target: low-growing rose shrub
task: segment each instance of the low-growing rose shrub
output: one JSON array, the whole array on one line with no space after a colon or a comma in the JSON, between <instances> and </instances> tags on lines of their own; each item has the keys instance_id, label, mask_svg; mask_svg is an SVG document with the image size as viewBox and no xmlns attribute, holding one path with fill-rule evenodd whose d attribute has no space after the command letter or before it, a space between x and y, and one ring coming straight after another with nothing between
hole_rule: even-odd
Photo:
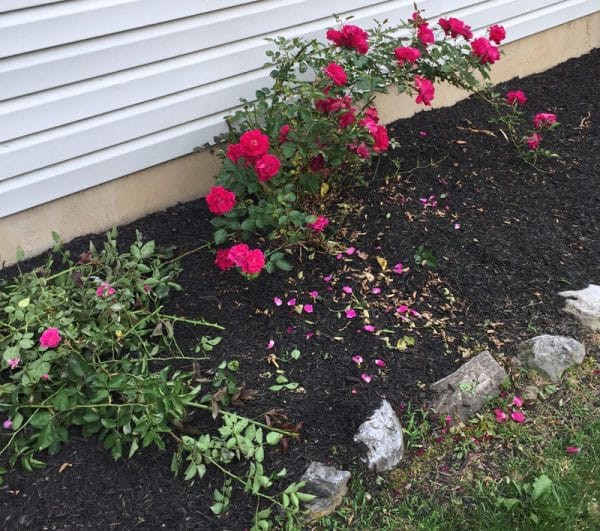
<instances>
[{"instance_id":1,"label":"low-growing rose shrub","mask_svg":"<svg viewBox=\"0 0 600 531\"><path fill-rule=\"evenodd\" d=\"M314 239L326 228L323 196L346 182L362 181L361 168L395 144L380 120L374 102L377 93L385 93L391 85L414 96L417 103L430 106L435 97L435 84L444 81L474 93L485 92L491 65L500 59L499 45L506 36L504 28L496 24L489 28L485 36L474 38L470 26L457 18L440 19L436 24L425 19L417 10L409 19L393 26L378 22L368 31L348 23L327 31L325 41L277 38L272 40L276 48L269 53L273 87L257 90L255 102L242 101L243 108L227 118L230 131L217 184L207 197L208 207L217 217L213 218L215 244L219 247L228 241L239 242L260 234L289 246L308 239ZM223 270L235 266L243 273L255 277L259 272L251 273L232 258L232 248L217 250L216 265ZM270 273L277 268L289 270L284 254L279 251L264 253L264 266ZM520 148L531 147L533 140L529 138L520 139ZM509 106L515 120L520 118L514 105Z\"/></svg>"}]
</instances>

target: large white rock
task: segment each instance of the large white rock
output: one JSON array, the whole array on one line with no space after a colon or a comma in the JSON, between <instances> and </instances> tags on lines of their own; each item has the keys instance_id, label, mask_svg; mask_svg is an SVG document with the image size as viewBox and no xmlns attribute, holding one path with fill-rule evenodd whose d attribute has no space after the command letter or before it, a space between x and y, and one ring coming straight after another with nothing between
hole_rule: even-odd
<instances>
[{"instance_id":1,"label":"large white rock","mask_svg":"<svg viewBox=\"0 0 600 531\"><path fill-rule=\"evenodd\" d=\"M565 370L574 365L582 363L586 353L584 345L572 338L563 336L541 335L528 340L522 343L519 348L518 358L524 365L535 369L553 381L558 381Z\"/></svg>"},{"instance_id":2,"label":"large white rock","mask_svg":"<svg viewBox=\"0 0 600 531\"><path fill-rule=\"evenodd\" d=\"M600 286L591 283L586 289L575 291L565 291L558 294L567 299L564 311L573 315L585 326L589 328L593 331L600 331Z\"/></svg>"},{"instance_id":3,"label":"large white rock","mask_svg":"<svg viewBox=\"0 0 600 531\"><path fill-rule=\"evenodd\" d=\"M333 467L327 466L319 462L313 461L300 479L305 482L305 487L301 490L318 496L306 504L308 512L306 516L306 521L312 521L332 513L341 503L347 491L347 482L351 476L350 472L339 470Z\"/></svg>"},{"instance_id":4,"label":"large white rock","mask_svg":"<svg viewBox=\"0 0 600 531\"><path fill-rule=\"evenodd\" d=\"M431 385L431 389L437 394L431 406L438 414L448 414L466 420L482 408L490 398L496 397L499 393L499 388L507 374L503 367L493 358L489 352L483 351L463 365L453 373Z\"/></svg>"},{"instance_id":5,"label":"large white rock","mask_svg":"<svg viewBox=\"0 0 600 531\"><path fill-rule=\"evenodd\" d=\"M369 468L381 472L390 470L396 466L402 458L404 449L403 433L401 425L389 401L383 400L381 406L373 413L369 419L362 424L354 438L355 442L361 442L368 448L367 463Z\"/></svg>"}]
</instances>

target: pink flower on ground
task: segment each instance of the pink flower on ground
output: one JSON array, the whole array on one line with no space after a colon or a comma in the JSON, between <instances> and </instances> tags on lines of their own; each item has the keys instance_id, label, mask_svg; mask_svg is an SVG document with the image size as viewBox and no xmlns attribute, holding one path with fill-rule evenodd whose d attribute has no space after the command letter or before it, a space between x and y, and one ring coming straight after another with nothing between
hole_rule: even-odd
<instances>
[{"instance_id":1,"label":"pink flower on ground","mask_svg":"<svg viewBox=\"0 0 600 531\"><path fill-rule=\"evenodd\" d=\"M348 80L347 75L344 69L339 65L333 62L323 69L324 73L332 80L335 85L342 86L347 84Z\"/></svg>"},{"instance_id":2,"label":"pink flower on ground","mask_svg":"<svg viewBox=\"0 0 600 531\"><path fill-rule=\"evenodd\" d=\"M277 306L281 306L283 302L282 299L277 296L276 295L273 299L274 304Z\"/></svg>"},{"instance_id":3,"label":"pink flower on ground","mask_svg":"<svg viewBox=\"0 0 600 531\"><path fill-rule=\"evenodd\" d=\"M508 418L506 414L502 409L496 408L495 410L494 408L495 420L499 423L501 423L507 420L507 418Z\"/></svg>"},{"instance_id":4,"label":"pink flower on ground","mask_svg":"<svg viewBox=\"0 0 600 531\"><path fill-rule=\"evenodd\" d=\"M287 301L287 306L295 306L296 304L296 298L292 298Z\"/></svg>"},{"instance_id":5,"label":"pink flower on ground","mask_svg":"<svg viewBox=\"0 0 600 531\"><path fill-rule=\"evenodd\" d=\"M342 287L342 291L347 294L352 294L353 290L352 291L352 287L346 285Z\"/></svg>"},{"instance_id":6,"label":"pink flower on ground","mask_svg":"<svg viewBox=\"0 0 600 531\"><path fill-rule=\"evenodd\" d=\"M578 453L582 450L581 449L580 447L572 446L567 446L566 448L566 452L569 454L573 454Z\"/></svg>"},{"instance_id":7,"label":"pink flower on ground","mask_svg":"<svg viewBox=\"0 0 600 531\"><path fill-rule=\"evenodd\" d=\"M522 398L518 396L514 396L512 403L515 407L519 408L522 407L524 402Z\"/></svg>"},{"instance_id":8,"label":"pink flower on ground","mask_svg":"<svg viewBox=\"0 0 600 531\"><path fill-rule=\"evenodd\" d=\"M329 221L327 217L322 215L319 215L315 221L307 224L308 227L315 232L321 232L326 228L329 223Z\"/></svg>"},{"instance_id":9,"label":"pink flower on ground","mask_svg":"<svg viewBox=\"0 0 600 531\"><path fill-rule=\"evenodd\" d=\"M377 359L373 362L379 367L384 368L386 365L385 361L381 359Z\"/></svg>"},{"instance_id":10,"label":"pink flower on ground","mask_svg":"<svg viewBox=\"0 0 600 531\"><path fill-rule=\"evenodd\" d=\"M368 324L370 325L364 325L364 330L368 332L375 332L376 328L375 326Z\"/></svg>"},{"instance_id":11,"label":"pink flower on ground","mask_svg":"<svg viewBox=\"0 0 600 531\"><path fill-rule=\"evenodd\" d=\"M396 312L400 314L403 314L408 312L409 311L409 307L405 305L401 305L396 308Z\"/></svg>"},{"instance_id":12,"label":"pink flower on ground","mask_svg":"<svg viewBox=\"0 0 600 531\"><path fill-rule=\"evenodd\" d=\"M97 296L102 298L114 295L116 292L115 288L114 288L107 282L102 282L98 288L97 287L96 294Z\"/></svg>"},{"instance_id":13,"label":"pink flower on ground","mask_svg":"<svg viewBox=\"0 0 600 531\"><path fill-rule=\"evenodd\" d=\"M517 104L519 105L523 105L527 102L527 98L524 93L520 89L515 91L511 91L507 93L506 98L506 102L511 105Z\"/></svg>"},{"instance_id":14,"label":"pink flower on ground","mask_svg":"<svg viewBox=\"0 0 600 531\"><path fill-rule=\"evenodd\" d=\"M345 314L346 318L351 319L355 317L356 317L356 311L352 308L348 308L350 309L345 310Z\"/></svg>"},{"instance_id":15,"label":"pink flower on ground","mask_svg":"<svg viewBox=\"0 0 600 531\"><path fill-rule=\"evenodd\" d=\"M309 296L314 299L315 299L319 296L319 292L315 290L309 292Z\"/></svg>"},{"instance_id":16,"label":"pink flower on ground","mask_svg":"<svg viewBox=\"0 0 600 531\"><path fill-rule=\"evenodd\" d=\"M492 25L489 29L489 39L499 45L506 37L506 32L503 26L497 25Z\"/></svg>"},{"instance_id":17,"label":"pink flower on ground","mask_svg":"<svg viewBox=\"0 0 600 531\"><path fill-rule=\"evenodd\" d=\"M366 383L370 383L372 379L372 378L369 374L365 373L362 373L361 375L361 379Z\"/></svg>"},{"instance_id":18,"label":"pink flower on ground","mask_svg":"<svg viewBox=\"0 0 600 531\"><path fill-rule=\"evenodd\" d=\"M236 197L235 193L221 186L213 186L205 199L211 213L217 215L221 215L231 211L235 207L236 201Z\"/></svg>"},{"instance_id":19,"label":"pink flower on ground","mask_svg":"<svg viewBox=\"0 0 600 531\"><path fill-rule=\"evenodd\" d=\"M454 229L457 230L458 230L462 227L461 226L459 223L455 223L454 225Z\"/></svg>"},{"instance_id":20,"label":"pink flower on ground","mask_svg":"<svg viewBox=\"0 0 600 531\"><path fill-rule=\"evenodd\" d=\"M356 248L354 247L350 247L345 250L345 253L350 256L354 254L356 250Z\"/></svg>"},{"instance_id":21,"label":"pink flower on ground","mask_svg":"<svg viewBox=\"0 0 600 531\"><path fill-rule=\"evenodd\" d=\"M393 267L393 271L398 274L402 274L404 272L404 268L402 262L398 263Z\"/></svg>"},{"instance_id":22,"label":"pink flower on ground","mask_svg":"<svg viewBox=\"0 0 600 531\"><path fill-rule=\"evenodd\" d=\"M352 360L355 364L359 365L363 363L363 361L364 361L362 356L357 354L357 355L352 356Z\"/></svg>"},{"instance_id":23,"label":"pink flower on ground","mask_svg":"<svg viewBox=\"0 0 600 531\"><path fill-rule=\"evenodd\" d=\"M303 307L305 313L313 313L314 309L312 304L305 304Z\"/></svg>"},{"instance_id":24,"label":"pink flower on ground","mask_svg":"<svg viewBox=\"0 0 600 531\"><path fill-rule=\"evenodd\" d=\"M60 343L62 339L60 333L58 329L54 327L49 327L42 333L39 339L41 348L53 348L57 347Z\"/></svg>"},{"instance_id":25,"label":"pink flower on ground","mask_svg":"<svg viewBox=\"0 0 600 531\"><path fill-rule=\"evenodd\" d=\"M542 139L541 135L537 133L533 133L526 139L526 143L530 150L536 150L539 146L540 143Z\"/></svg>"},{"instance_id":26,"label":"pink flower on ground","mask_svg":"<svg viewBox=\"0 0 600 531\"><path fill-rule=\"evenodd\" d=\"M326 275L328 276L324 276L323 279L324 282L330 282L332 279L332 275Z\"/></svg>"},{"instance_id":27,"label":"pink flower on ground","mask_svg":"<svg viewBox=\"0 0 600 531\"><path fill-rule=\"evenodd\" d=\"M3 428L9 430L7 429L11 429L13 424L11 419L5 419L3 423Z\"/></svg>"},{"instance_id":28,"label":"pink flower on ground","mask_svg":"<svg viewBox=\"0 0 600 531\"><path fill-rule=\"evenodd\" d=\"M371 292L374 294L380 294L381 292L381 288L377 287L373 287L375 288L372 288Z\"/></svg>"},{"instance_id":29,"label":"pink flower on ground","mask_svg":"<svg viewBox=\"0 0 600 531\"><path fill-rule=\"evenodd\" d=\"M415 87L418 93L416 99L416 103L422 103L425 105L430 105L432 100L434 99L434 95L435 91L433 83L429 80L419 75L414 75L414 81Z\"/></svg>"},{"instance_id":30,"label":"pink flower on ground","mask_svg":"<svg viewBox=\"0 0 600 531\"><path fill-rule=\"evenodd\" d=\"M7 360L7 363L10 369L13 370L17 368L20 363L21 359L17 357L15 358L11 358Z\"/></svg>"},{"instance_id":31,"label":"pink flower on ground","mask_svg":"<svg viewBox=\"0 0 600 531\"><path fill-rule=\"evenodd\" d=\"M557 122L557 116L552 113L537 113L533 120L533 124L536 129L539 129L545 127L549 127Z\"/></svg>"},{"instance_id":32,"label":"pink flower on ground","mask_svg":"<svg viewBox=\"0 0 600 531\"><path fill-rule=\"evenodd\" d=\"M525 416L523 412L518 411L515 411L511 412L511 419L518 423L523 423L525 420Z\"/></svg>"}]
</instances>

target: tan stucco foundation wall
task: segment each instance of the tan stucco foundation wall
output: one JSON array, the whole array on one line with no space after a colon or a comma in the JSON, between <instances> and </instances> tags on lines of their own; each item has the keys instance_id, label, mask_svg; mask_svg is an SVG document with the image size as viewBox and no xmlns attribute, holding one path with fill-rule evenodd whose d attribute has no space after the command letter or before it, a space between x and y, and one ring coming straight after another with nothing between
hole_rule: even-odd
<instances>
[{"instance_id":1,"label":"tan stucco foundation wall","mask_svg":"<svg viewBox=\"0 0 600 531\"><path fill-rule=\"evenodd\" d=\"M185 156L13 215L0 219L0 267L14 263L18 246L22 247L29 258L52 247L51 230L57 231L66 242L81 235L103 231L113 226L127 223L152 212L164 209L175 204L204 196L211 186L219 165L217 158L206 151ZM508 44L503 49L505 53L501 61L493 66L491 79L494 83L543 71L564 61L584 54L600 45L600 11L590 15ZM385 122L407 117L422 109L409 96L389 94L378 99L379 114ZM465 93L448 86L437 87L433 109L453 104L465 97Z\"/></svg>"}]
</instances>

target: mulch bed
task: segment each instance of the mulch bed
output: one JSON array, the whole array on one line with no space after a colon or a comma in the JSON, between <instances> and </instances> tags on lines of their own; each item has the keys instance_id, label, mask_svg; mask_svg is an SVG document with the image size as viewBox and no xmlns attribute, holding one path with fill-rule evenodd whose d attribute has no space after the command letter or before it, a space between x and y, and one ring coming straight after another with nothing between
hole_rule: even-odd
<instances>
[{"instance_id":1,"label":"mulch bed","mask_svg":"<svg viewBox=\"0 0 600 531\"><path fill-rule=\"evenodd\" d=\"M169 301L167 312L204 319L224 325L223 340L202 367L215 367L223 358L240 360L239 380L259 393L240 413L258 417L275 408L293 424L302 423L301 440L271 451L271 469L287 468L290 480L299 478L311 459L342 467L360 466L359 449L352 441L353 433L385 396L403 419L408 409L421 407L429 398L427 385L453 371L465 358L487 348L500 360L514 354L519 341L544 332L579 336L576 325L561 315L558 291L581 288L599 280L600 254L600 119L600 49L543 73L504 84L499 89L523 89L528 97L527 112L555 112L562 125L545 145L560 154L560 159L543 161L539 172L521 162L496 128L489 125L490 109L471 98L450 108L421 113L391 125L391 133L403 147L393 155L401 162L401 174L387 161L372 168L369 187L349 187L338 200L332 216L333 240L341 242L342 260L331 254L303 252L292 257L296 270L290 275L280 272L249 283L233 271L221 273L213 266L214 254L204 250L182 259L181 291ZM253 501L236 493L232 510L220 520L209 511L212 490L222 484L216 475L192 486L169 473L170 453L146 451L115 463L97 442L76 436L59 454L47 457L48 468L33 475L14 468L0 489L0 525L6 529L241 529L248 526L255 507ZM210 215L204 201L197 200L145 217L119 229L121 243L132 240L135 230L163 245L175 245L181 254L211 239ZM267 390L274 382L275 367L265 359L272 352L280 358L296 347L302 352L300 360L280 363L290 381L298 382L304 392ZM214 334L211 330L177 326L180 347L190 352L203 334ZM369 320L346 318L343 311L349 303L360 312L357 301L368 301ZM423 245L439 260L436 268L416 264L414 254ZM350 357L360 353L373 380L367 385ZM403 351L386 348L385 337L394 345L406 335L415 338L415 345ZM313 303L315 312L298 314L285 304L291 297L301 304ZM404 303L421 314L405 322L393 310ZM424 207L419 199L436 195L437 207ZM73 250L82 250L89 236L68 244ZM410 270L399 275L390 270L398 261ZM384 273L376 257L386 258L389 269ZM380 371L372 362L382 358L388 366ZM378 328L374 334L362 329L367 321ZM342 251L351 245L358 250L351 257ZM352 286L355 301L340 288ZM276 295L285 301L279 308L272 301ZM318 290L319 298L312 302L309 291ZM375 285L381 288L381 294L370 293ZM276 346L267 351L271 338ZM71 465L59 473L62 463Z\"/></svg>"}]
</instances>

